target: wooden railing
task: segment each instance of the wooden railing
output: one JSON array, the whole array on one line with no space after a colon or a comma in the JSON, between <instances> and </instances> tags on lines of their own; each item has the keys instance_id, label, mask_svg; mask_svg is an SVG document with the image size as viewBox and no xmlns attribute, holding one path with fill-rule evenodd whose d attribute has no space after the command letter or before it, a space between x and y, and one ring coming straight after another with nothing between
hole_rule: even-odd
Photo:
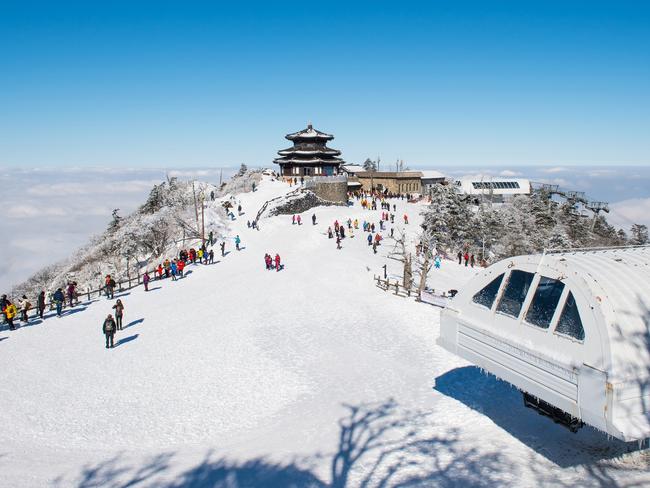
<instances>
[{"instance_id":1,"label":"wooden railing","mask_svg":"<svg viewBox=\"0 0 650 488\"><path fill-rule=\"evenodd\" d=\"M73 304L70 308L70 300L67 292L63 289L65 297L62 303L64 309L71 309L81 305L88 304L95 295L99 297L105 295L106 287L105 285L95 289L88 289L82 292L78 291L76 295L73 299ZM130 290L143 284L142 278L144 271L135 278L129 278L116 282L114 293L119 293ZM51 293L45 304L45 311L52 311L56 309L56 304ZM39 318L39 312L37 304L32 303L28 313L28 318ZM11 302L16 306L18 313L14 320L19 319L22 313L16 300ZM151 278L150 284L167 278ZM156 275L156 269L145 272L155 277ZM80 300L81 297L87 297L85 302Z\"/></svg>"}]
</instances>

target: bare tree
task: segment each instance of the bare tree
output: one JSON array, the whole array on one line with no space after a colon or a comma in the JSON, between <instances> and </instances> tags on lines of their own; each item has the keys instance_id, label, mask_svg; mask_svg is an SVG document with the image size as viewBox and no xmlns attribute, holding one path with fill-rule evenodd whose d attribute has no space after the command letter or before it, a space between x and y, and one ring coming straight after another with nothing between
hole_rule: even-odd
<instances>
[{"instance_id":1,"label":"bare tree","mask_svg":"<svg viewBox=\"0 0 650 488\"><path fill-rule=\"evenodd\" d=\"M412 260L412 254L407 249L406 237L404 232L398 229L397 233L397 237L393 237L395 244L392 251L388 254L389 258L397 260L403 263L403 285L406 290L410 290L413 281Z\"/></svg>"},{"instance_id":2,"label":"bare tree","mask_svg":"<svg viewBox=\"0 0 650 488\"><path fill-rule=\"evenodd\" d=\"M426 282L428 274L432 267L432 262L433 252L436 248L436 243L435 239L424 232L419 237L419 250L416 261L419 276L418 299L419 299L426 286Z\"/></svg>"}]
</instances>

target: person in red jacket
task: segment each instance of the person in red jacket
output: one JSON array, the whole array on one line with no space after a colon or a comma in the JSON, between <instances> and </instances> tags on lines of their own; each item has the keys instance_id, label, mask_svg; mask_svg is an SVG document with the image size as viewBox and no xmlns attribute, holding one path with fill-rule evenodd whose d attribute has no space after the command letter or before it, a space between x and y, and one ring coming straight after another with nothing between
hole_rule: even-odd
<instances>
[{"instance_id":1,"label":"person in red jacket","mask_svg":"<svg viewBox=\"0 0 650 488\"><path fill-rule=\"evenodd\" d=\"M279 254L276 253L275 258L275 263L276 271L280 271L281 261Z\"/></svg>"}]
</instances>

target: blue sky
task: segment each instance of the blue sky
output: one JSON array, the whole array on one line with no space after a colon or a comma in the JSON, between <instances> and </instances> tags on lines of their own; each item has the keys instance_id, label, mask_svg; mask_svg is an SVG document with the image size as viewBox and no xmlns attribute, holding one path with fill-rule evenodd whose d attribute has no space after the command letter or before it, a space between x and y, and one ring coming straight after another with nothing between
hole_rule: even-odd
<instances>
[{"instance_id":1,"label":"blue sky","mask_svg":"<svg viewBox=\"0 0 650 488\"><path fill-rule=\"evenodd\" d=\"M308 121L337 136L333 143L351 163L379 155L389 163L400 157L413 167L463 165L641 165L650 163L650 2L547 1L318 2L22 2L0 2L0 166L213 166L270 164L277 150L290 144L282 136L305 126Z\"/></svg>"}]
</instances>

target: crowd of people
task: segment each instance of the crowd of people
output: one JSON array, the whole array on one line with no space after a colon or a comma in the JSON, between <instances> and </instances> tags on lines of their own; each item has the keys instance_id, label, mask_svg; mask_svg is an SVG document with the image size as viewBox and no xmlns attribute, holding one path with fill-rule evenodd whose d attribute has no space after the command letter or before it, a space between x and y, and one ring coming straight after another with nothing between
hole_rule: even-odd
<instances>
[{"instance_id":1,"label":"crowd of people","mask_svg":"<svg viewBox=\"0 0 650 488\"><path fill-rule=\"evenodd\" d=\"M108 314L102 325L102 331L105 336L106 345L104 346L108 349L114 347L114 338L117 331L123 330L123 320L125 308L120 298L112 307L115 311L115 318L112 314Z\"/></svg>"},{"instance_id":2,"label":"crowd of people","mask_svg":"<svg viewBox=\"0 0 650 488\"><path fill-rule=\"evenodd\" d=\"M457 255L458 263L460 265L462 265L464 260L464 265L467 267L469 264L472 268L476 265L476 260L474 254L470 254L468 251L462 252L464 251L459 251Z\"/></svg>"},{"instance_id":3,"label":"crowd of people","mask_svg":"<svg viewBox=\"0 0 650 488\"><path fill-rule=\"evenodd\" d=\"M16 330L16 319L25 324L30 320L29 313L35 307L25 294L14 303L4 293L0 299L0 310L4 318L4 321L8 326L10 330ZM67 302L70 308L74 307L79 301L76 282L70 281L65 288L58 288L50 297L50 306L56 309L56 316L61 317L63 308ZM44 319L44 315L46 311L46 292L42 289L37 296L35 309L36 311L34 318Z\"/></svg>"},{"instance_id":4,"label":"crowd of people","mask_svg":"<svg viewBox=\"0 0 650 488\"><path fill-rule=\"evenodd\" d=\"M142 275L142 281L145 291L149 291L149 285L152 280L159 280L170 278L173 282L186 276L184 270L188 264L202 264L206 265L214 263L214 249L207 246L217 244L212 231L205 243L198 248L182 249L175 258L168 258L159 263L152 271L146 270ZM28 324L30 320L43 319L48 308L48 302L46 292L41 289L35 301L35 307L25 294L20 299L13 301L5 293L0 300L0 310L9 330L16 330L20 322L24 325ZM65 306L72 308L80 304L77 281L69 281L65 287L57 288L49 297L49 310L56 310L56 317L62 317ZM109 300L114 300L117 283L111 274L107 274L104 278L99 291ZM226 240L220 243L221 256L225 255ZM239 236L235 236L235 243L238 249L241 242ZM120 313L116 311L115 318L121 317ZM121 324L121 319L117 323L118 331ZM35 313L30 318L30 312L35 309ZM121 306L121 301L117 301Z\"/></svg>"},{"instance_id":5,"label":"crowd of people","mask_svg":"<svg viewBox=\"0 0 650 488\"><path fill-rule=\"evenodd\" d=\"M283 269L283 265L281 263L281 259L278 253L275 254L275 257L272 257L270 253L266 253L264 257L265 265L266 270L274 270L279 271Z\"/></svg>"}]
</instances>

